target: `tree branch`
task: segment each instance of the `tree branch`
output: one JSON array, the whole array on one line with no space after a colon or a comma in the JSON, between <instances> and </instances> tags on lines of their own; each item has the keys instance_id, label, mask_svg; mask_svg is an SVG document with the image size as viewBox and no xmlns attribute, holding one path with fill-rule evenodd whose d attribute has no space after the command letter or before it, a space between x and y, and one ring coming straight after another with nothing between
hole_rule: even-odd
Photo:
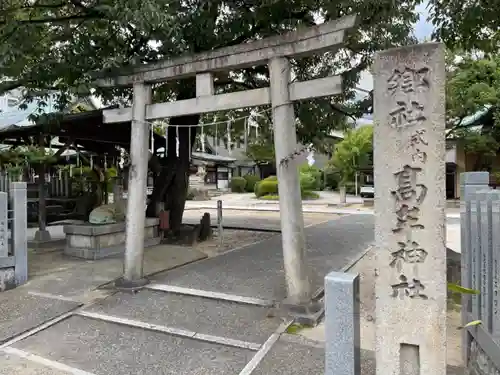
<instances>
[{"instance_id":1,"label":"tree branch","mask_svg":"<svg viewBox=\"0 0 500 375\"><path fill-rule=\"evenodd\" d=\"M22 86L28 82L24 82L19 80L17 81L11 81L0 83L0 94L16 89Z\"/></svg>"},{"instance_id":2,"label":"tree branch","mask_svg":"<svg viewBox=\"0 0 500 375\"><path fill-rule=\"evenodd\" d=\"M89 14L81 13L79 14L61 17L42 18L38 19L18 20L14 22L21 24L33 24L54 23L59 23L74 20L89 19L93 19L102 18L102 16L98 14ZM8 23L6 22L1 22L0 25Z\"/></svg>"}]
</instances>

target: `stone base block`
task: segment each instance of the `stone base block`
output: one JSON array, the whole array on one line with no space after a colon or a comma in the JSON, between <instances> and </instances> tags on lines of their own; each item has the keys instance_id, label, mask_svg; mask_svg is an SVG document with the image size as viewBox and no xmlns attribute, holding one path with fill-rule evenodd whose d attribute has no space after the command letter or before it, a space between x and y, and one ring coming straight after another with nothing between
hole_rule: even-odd
<instances>
[{"instance_id":1,"label":"stone base block","mask_svg":"<svg viewBox=\"0 0 500 375\"><path fill-rule=\"evenodd\" d=\"M64 252L67 255L85 259L89 259L94 260L124 254L125 250L126 228L125 223L116 223L118 224L95 225L88 224L82 225L68 225L64 226L64 231L66 235L66 244ZM159 235L159 220L155 218L146 218L145 229L144 247L154 246L160 244L161 239Z\"/></svg>"},{"instance_id":2,"label":"stone base block","mask_svg":"<svg viewBox=\"0 0 500 375\"><path fill-rule=\"evenodd\" d=\"M374 207L374 198L364 198L363 201L363 206L366 207Z\"/></svg>"},{"instance_id":3,"label":"stone base block","mask_svg":"<svg viewBox=\"0 0 500 375\"><path fill-rule=\"evenodd\" d=\"M15 274L14 268L12 267L8 267L10 268L4 268L0 269L0 292L1 292L12 289L16 287Z\"/></svg>"},{"instance_id":4,"label":"stone base block","mask_svg":"<svg viewBox=\"0 0 500 375\"><path fill-rule=\"evenodd\" d=\"M150 281L146 278L142 278L138 280L126 280L126 279L122 277L116 280L114 285L117 290L122 292L131 293L135 293L139 291L145 287L146 285L150 283Z\"/></svg>"},{"instance_id":5,"label":"stone base block","mask_svg":"<svg viewBox=\"0 0 500 375\"><path fill-rule=\"evenodd\" d=\"M51 240L51 236L49 231L45 230L37 230L35 233L34 237L34 241L41 242L47 242Z\"/></svg>"},{"instance_id":6,"label":"stone base block","mask_svg":"<svg viewBox=\"0 0 500 375\"><path fill-rule=\"evenodd\" d=\"M280 309L287 315L294 319L294 322L300 324L308 326L316 326L324 315L325 311L324 307L324 303L321 301L311 301L307 303L299 304L295 302L285 299L280 305Z\"/></svg>"}]
</instances>

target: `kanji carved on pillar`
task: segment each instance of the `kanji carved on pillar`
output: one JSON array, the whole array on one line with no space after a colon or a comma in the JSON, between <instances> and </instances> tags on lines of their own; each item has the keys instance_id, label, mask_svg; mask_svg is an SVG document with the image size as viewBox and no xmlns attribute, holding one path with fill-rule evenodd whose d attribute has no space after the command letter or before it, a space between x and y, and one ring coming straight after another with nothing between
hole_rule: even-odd
<instances>
[{"instance_id":1,"label":"kanji carved on pillar","mask_svg":"<svg viewBox=\"0 0 500 375\"><path fill-rule=\"evenodd\" d=\"M394 128L404 128L409 127L415 125L419 125L423 123L426 119L424 112L424 107L418 100L414 99L406 101L402 100L398 100L394 109L389 112L390 117L389 122L390 126Z\"/></svg>"},{"instance_id":2,"label":"kanji carved on pillar","mask_svg":"<svg viewBox=\"0 0 500 375\"><path fill-rule=\"evenodd\" d=\"M392 74L388 80L388 89L391 95L395 95L398 91L408 94L413 93L420 89L428 89L430 85L428 76L431 70L426 66L417 69L407 66L402 66L394 69Z\"/></svg>"},{"instance_id":3,"label":"kanji carved on pillar","mask_svg":"<svg viewBox=\"0 0 500 375\"><path fill-rule=\"evenodd\" d=\"M395 210L397 218L396 226L393 230L393 232L398 232L404 229L413 228L425 228L418 221L420 212L419 207L425 198L427 191L427 189L425 185L417 183L417 175L422 169L405 165L401 171L395 173L396 183L396 189L391 192L395 199Z\"/></svg>"},{"instance_id":4,"label":"kanji carved on pillar","mask_svg":"<svg viewBox=\"0 0 500 375\"><path fill-rule=\"evenodd\" d=\"M398 242L398 250L391 252L392 258L390 264L391 267L395 267L401 271L403 263L423 263L428 255L427 251L422 248L416 241L410 240L405 241L407 242Z\"/></svg>"},{"instance_id":5,"label":"kanji carved on pillar","mask_svg":"<svg viewBox=\"0 0 500 375\"><path fill-rule=\"evenodd\" d=\"M409 146L413 162L420 162L425 164L427 160L427 153L425 149L428 144L424 136L426 131L425 129L418 129L410 135Z\"/></svg>"},{"instance_id":6,"label":"kanji carved on pillar","mask_svg":"<svg viewBox=\"0 0 500 375\"><path fill-rule=\"evenodd\" d=\"M420 280L413 278L409 281L405 275L400 275L400 282L396 284L392 285L392 297L398 297L401 299L408 297L414 299L420 298L421 299L427 300L428 296L422 293L425 287Z\"/></svg>"}]
</instances>

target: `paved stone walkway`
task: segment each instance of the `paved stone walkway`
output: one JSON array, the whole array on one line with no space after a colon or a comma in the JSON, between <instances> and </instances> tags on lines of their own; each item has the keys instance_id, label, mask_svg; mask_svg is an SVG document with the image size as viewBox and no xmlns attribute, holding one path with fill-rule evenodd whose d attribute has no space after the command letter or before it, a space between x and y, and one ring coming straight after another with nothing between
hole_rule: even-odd
<instances>
[{"instance_id":1,"label":"paved stone walkway","mask_svg":"<svg viewBox=\"0 0 500 375\"><path fill-rule=\"evenodd\" d=\"M292 322L273 314L273 304L284 297L284 277L282 266L280 236L272 238L214 258L210 258L153 276L152 283L145 289L136 294L115 293L102 300L75 308L74 302L54 299L52 308L68 312L41 327L13 337L7 331L0 349L0 374L17 375L37 374L50 375L72 374L81 375L206 375L215 374L219 375L324 374L324 350L321 344L303 341L300 337L286 334L286 328ZM324 274L332 270L339 270L361 254L373 242L373 217L368 215L352 215L309 227L306 231L310 264L314 270L316 286L320 288ZM372 371L361 375L373 375Z\"/></svg>"},{"instance_id":2,"label":"paved stone walkway","mask_svg":"<svg viewBox=\"0 0 500 375\"><path fill-rule=\"evenodd\" d=\"M223 226L227 229L244 229L266 231L273 231L280 232L281 228L280 213L267 211L246 211L230 210L228 209L223 211ZM206 211L210 214L212 226L216 227L218 223L217 220L217 209L204 209L196 210L192 210L185 210L183 218L183 223L193 225L199 223L202 216ZM341 215L329 213L325 214L321 213L307 213L303 214L305 227L335 219Z\"/></svg>"}]
</instances>

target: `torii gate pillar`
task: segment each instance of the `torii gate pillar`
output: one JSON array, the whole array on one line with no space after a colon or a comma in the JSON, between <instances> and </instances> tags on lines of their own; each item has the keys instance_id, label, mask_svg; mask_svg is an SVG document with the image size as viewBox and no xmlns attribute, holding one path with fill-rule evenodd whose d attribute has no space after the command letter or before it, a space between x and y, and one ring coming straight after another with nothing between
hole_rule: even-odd
<instances>
[{"instance_id":1,"label":"torii gate pillar","mask_svg":"<svg viewBox=\"0 0 500 375\"><path fill-rule=\"evenodd\" d=\"M302 204L298 171L295 160L289 157L296 151L297 144L295 118L293 103L290 99L289 87L290 81L290 61L285 57L277 57L271 59L268 64L270 73L270 89L274 130L274 140L279 193L283 252L287 289L287 301L293 305L302 305L310 301L312 288L310 275L306 258L306 253Z\"/></svg>"},{"instance_id":2,"label":"torii gate pillar","mask_svg":"<svg viewBox=\"0 0 500 375\"><path fill-rule=\"evenodd\" d=\"M126 240L124 262L124 276L115 282L117 288L131 289L140 288L147 284L148 280L143 277L144 239L145 214L146 208L149 147L149 127L146 122L146 106L152 102L152 86L141 82L133 84L133 95L130 150L130 167L128 177L128 189L126 235Z\"/></svg>"}]
</instances>

